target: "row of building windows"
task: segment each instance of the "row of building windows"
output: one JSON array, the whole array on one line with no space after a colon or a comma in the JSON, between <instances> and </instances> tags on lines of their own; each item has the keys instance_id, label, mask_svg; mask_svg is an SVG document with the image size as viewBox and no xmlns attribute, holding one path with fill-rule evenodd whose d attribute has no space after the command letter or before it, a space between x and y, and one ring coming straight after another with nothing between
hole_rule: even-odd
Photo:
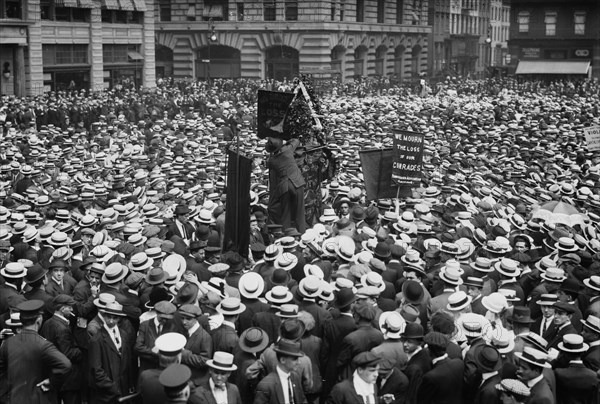
<instances>
[{"instance_id":1,"label":"row of building windows","mask_svg":"<svg viewBox=\"0 0 600 404\"><path fill-rule=\"evenodd\" d=\"M90 9L86 8L66 7L57 7L54 2L41 2L41 20L72 22L90 22ZM135 11L101 9L101 14L102 22L107 23L139 24L143 23L143 12Z\"/></svg>"},{"instance_id":2,"label":"row of building windows","mask_svg":"<svg viewBox=\"0 0 600 404\"><path fill-rule=\"evenodd\" d=\"M22 5L20 0L0 0L0 19L22 19L23 17Z\"/></svg>"},{"instance_id":3,"label":"row of building windows","mask_svg":"<svg viewBox=\"0 0 600 404\"><path fill-rule=\"evenodd\" d=\"M553 11L547 11L544 16L545 32L545 36L556 36L557 34L556 30L557 26L557 12ZM585 31L586 13L582 11L574 12L573 19L573 33L576 35L585 35ZM520 11L517 16L518 30L519 33L529 33L530 25L531 16L529 11Z\"/></svg>"},{"instance_id":4,"label":"row of building windows","mask_svg":"<svg viewBox=\"0 0 600 404\"><path fill-rule=\"evenodd\" d=\"M89 48L87 44L49 44L42 47L43 62L44 66L73 65L89 64ZM103 64L122 64L134 62L139 60L138 53L139 55L140 45L103 44Z\"/></svg>"},{"instance_id":5,"label":"row of building windows","mask_svg":"<svg viewBox=\"0 0 600 404\"><path fill-rule=\"evenodd\" d=\"M244 21L245 8L243 2L236 2L236 11L230 11L228 2L224 0L205 0L201 16L197 14L197 3L189 3L185 15L186 21L195 21L199 19L205 21L227 21L234 17L237 21ZM298 21L298 0L285 0L281 2L277 0L263 0L263 21L276 21L278 17L278 8L283 6L283 17L285 21ZM331 0L331 21L345 21L345 1ZM159 22L172 22L172 9L171 0L159 0ZM419 21L419 14L423 12L423 0L409 0L408 6L411 10L412 24L416 25ZM365 0L356 0L356 22L365 22ZM377 0L377 23L384 23L386 12L386 0ZM395 22L402 25L404 16L404 0L395 0L396 5Z\"/></svg>"}]
</instances>

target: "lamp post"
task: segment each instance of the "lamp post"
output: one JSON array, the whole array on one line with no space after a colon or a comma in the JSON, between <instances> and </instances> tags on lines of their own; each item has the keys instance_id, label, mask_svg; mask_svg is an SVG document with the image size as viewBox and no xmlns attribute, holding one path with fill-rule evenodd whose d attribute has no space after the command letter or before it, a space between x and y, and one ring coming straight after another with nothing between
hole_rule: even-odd
<instances>
[{"instance_id":1,"label":"lamp post","mask_svg":"<svg viewBox=\"0 0 600 404\"><path fill-rule=\"evenodd\" d=\"M215 32L215 28L213 19L211 17L208 21L208 26L209 30L208 37L208 59L204 61L207 63L207 79L208 85L210 88L211 80L211 45L212 43L217 41L217 36Z\"/></svg>"},{"instance_id":2,"label":"lamp post","mask_svg":"<svg viewBox=\"0 0 600 404\"><path fill-rule=\"evenodd\" d=\"M492 38L488 36L485 40L487 51L488 52L487 57L487 67L488 75L492 76L491 75L492 59Z\"/></svg>"}]
</instances>

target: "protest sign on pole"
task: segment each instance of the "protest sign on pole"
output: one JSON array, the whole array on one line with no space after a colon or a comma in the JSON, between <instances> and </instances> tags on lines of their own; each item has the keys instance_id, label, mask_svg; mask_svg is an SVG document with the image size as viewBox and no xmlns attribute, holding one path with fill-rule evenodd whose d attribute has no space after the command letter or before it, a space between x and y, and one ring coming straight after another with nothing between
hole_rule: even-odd
<instances>
[{"instance_id":1,"label":"protest sign on pole","mask_svg":"<svg viewBox=\"0 0 600 404\"><path fill-rule=\"evenodd\" d=\"M257 133L258 137L263 139L269 137L288 139L283 129L284 121L290 105L294 97L294 93L278 92L258 90Z\"/></svg>"},{"instance_id":2,"label":"protest sign on pole","mask_svg":"<svg viewBox=\"0 0 600 404\"><path fill-rule=\"evenodd\" d=\"M600 151L600 125L594 125L596 126L585 127L583 128L587 144L588 150L591 151Z\"/></svg>"},{"instance_id":3,"label":"protest sign on pole","mask_svg":"<svg viewBox=\"0 0 600 404\"><path fill-rule=\"evenodd\" d=\"M392 179L399 185L413 185L419 182L422 176L422 167L424 140L424 134L401 130L394 130L393 156L392 171Z\"/></svg>"}]
</instances>

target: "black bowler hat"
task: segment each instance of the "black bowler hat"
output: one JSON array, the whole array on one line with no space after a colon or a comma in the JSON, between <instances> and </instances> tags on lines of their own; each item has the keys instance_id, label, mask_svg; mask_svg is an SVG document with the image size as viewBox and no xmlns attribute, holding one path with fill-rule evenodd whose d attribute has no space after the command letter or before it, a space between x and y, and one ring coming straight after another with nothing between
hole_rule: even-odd
<instances>
[{"instance_id":1,"label":"black bowler hat","mask_svg":"<svg viewBox=\"0 0 600 404\"><path fill-rule=\"evenodd\" d=\"M352 289L353 288L343 288L338 292L337 292L334 304L335 308L343 308L348 306L356 300L356 296Z\"/></svg>"}]
</instances>

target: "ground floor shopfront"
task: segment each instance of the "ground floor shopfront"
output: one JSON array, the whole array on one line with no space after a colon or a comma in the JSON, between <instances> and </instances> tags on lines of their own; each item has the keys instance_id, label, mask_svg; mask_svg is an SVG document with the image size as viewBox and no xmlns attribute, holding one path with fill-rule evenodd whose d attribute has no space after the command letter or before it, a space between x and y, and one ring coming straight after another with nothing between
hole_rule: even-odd
<instances>
[{"instance_id":1,"label":"ground floor shopfront","mask_svg":"<svg viewBox=\"0 0 600 404\"><path fill-rule=\"evenodd\" d=\"M414 79L427 70L428 27L412 26L373 25L366 29L363 24L346 24L340 28L339 24L309 23L296 29L292 26L282 31L268 29L257 31L257 25L249 24L231 30L225 23L217 27L212 38L212 31L179 30L177 24L161 24L156 31L156 77L174 77L178 79L190 79L239 78L289 80L304 71L326 71L337 77L346 80L361 76L379 76L400 80Z\"/></svg>"}]
</instances>

